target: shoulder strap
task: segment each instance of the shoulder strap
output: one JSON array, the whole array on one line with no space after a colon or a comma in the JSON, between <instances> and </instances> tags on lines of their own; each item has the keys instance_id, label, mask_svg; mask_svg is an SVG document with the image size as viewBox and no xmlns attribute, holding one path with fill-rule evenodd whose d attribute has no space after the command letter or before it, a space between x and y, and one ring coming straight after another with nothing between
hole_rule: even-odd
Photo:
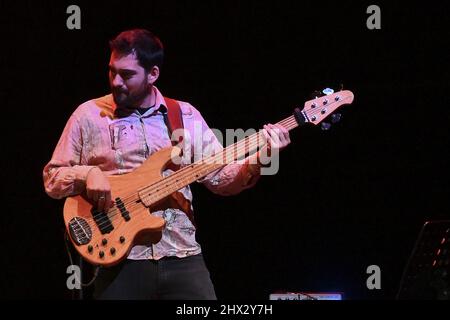
<instances>
[{"instance_id":1,"label":"shoulder strap","mask_svg":"<svg viewBox=\"0 0 450 320\"><path fill-rule=\"evenodd\" d=\"M166 105L167 109L167 113L164 113L164 117L169 133L169 137L171 138L173 132L178 129L184 129L181 109L179 104L176 100L165 97L164 98ZM180 137L180 140L177 142L172 140L172 144L175 145L183 141L183 137Z\"/></svg>"},{"instance_id":2,"label":"shoulder strap","mask_svg":"<svg viewBox=\"0 0 450 320\"><path fill-rule=\"evenodd\" d=\"M169 137L171 140L173 146L183 142L184 136L180 136L179 142L172 141L172 132L178 129L184 129L181 109L179 104L176 100L165 97L164 98L168 112L164 113L164 119L169 132ZM196 225L190 201L186 200L182 194L178 192L174 192L171 196L169 201L174 201L183 212L185 212L188 218L195 227ZM173 207L177 207L176 205Z\"/></svg>"}]
</instances>

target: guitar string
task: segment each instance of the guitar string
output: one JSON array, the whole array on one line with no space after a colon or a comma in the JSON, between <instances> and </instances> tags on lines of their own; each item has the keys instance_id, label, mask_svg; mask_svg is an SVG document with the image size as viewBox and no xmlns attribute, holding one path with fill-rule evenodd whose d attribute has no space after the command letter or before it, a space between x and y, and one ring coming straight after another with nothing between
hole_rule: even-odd
<instances>
[{"instance_id":1,"label":"guitar string","mask_svg":"<svg viewBox=\"0 0 450 320\"><path fill-rule=\"evenodd\" d=\"M238 150L231 150L233 154L237 154L241 151L246 151L246 148L250 150L258 147L259 143L258 142L262 133L261 131L254 135L248 137L247 141L241 140L241 146L236 148ZM117 215L121 214L119 209L114 208L110 210L107 217L101 218L97 222L100 228L109 223L110 221L113 222L118 219L114 219ZM211 163L197 163L197 167L192 170L195 173L189 172L183 175L185 176L177 179L179 180L183 180L187 178L204 170L205 169L205 165L214 167L217 164L213 162ZM293 119L288 118L278 123L284 126L297 126L297 122ZM132 210L143 205L139 203L134 202L128 205L127 209ZM213 159L219 157L217 156L222 156L227 152L222 152L209 159ZM163 198L174 192L167 192L161 197ZM157 193L151 196L158 198L160 193ZM154 186L152 184L152 189L158 188L158 185ZM227 147L226 151L229 151L229 147ZM225 166L226 164L221 164L221 166ZM147 190L146 192L151 192L151 190ZM169 176L168 178L173 176Z\"/></svg>"},{"instance_id":2,"label":"guitar string","mask_svg":"<svg viewBox=\"0 0 450 320\"><path fill-rule=\"evenodd\" d=\"M242 146L235 149L237 150L231 150L233 154L237 154L241 151L246 151L246 148L250 150L258 147L259 143L258 142L262 133L262 131L258 132L256 137L252 136L248 137L248 141L241 140L241 142L247 142ZM113 209L109 211L108 218L103 218L103 222L99 220L99 226L101 227L105 224L109 222L108 220L112 220L112 222L115 220L114 217L122 213L114 207ZM205 166L209 166L213 167L217 165L215 162L210 163L197 163L197 167L191 171L198 173L205 170ZM291 127L292 125L296 126L297 122L293 119L287 119L277 123L282 125ZM132 210L143 205L139 203L134 202L126 208ZM184 178L179 178L176 180L185 180L194 174L190 172L184 175ZM162 199L163 198L176 191L168 192L162 195ZM161 195L157 193L151 196L157 198ZM218 154L215 156L220 156L224 154ZM220 166L225 166L226 164L220 164ZM172 177L171 175L166 178ZM157 186L152 188L153 189L159 186ZM286 121L290 122L282 123Z\"/></svg>"},{"instance_id":3,"label":"guitar string","mask_svg":"<svg viewBox=\"0 0 450 320\"><path fill-rule=\"evenodd\" d=\"M258 140L261 138L262 131L258 131L260 132L241 140L235 144L226 148L216 155L206 158L203 163L194 163L181 169L176 172L176 175L171 175L149 186L142 189L142 191L149 192L162 187L157 184L170 184L174 179L177 181L186 179L192 176L194 171L197 174L207 169L210 170L209 166L213 167L216 165L215 160L220 157L227 156L230 147L235 150L231 150L233 155L239 154L239 152L256 149L253 154L257 152L258 146L260 149L263 145L259 146ZM113 218L122 212L115 207L113 207L106 213L102 213L107 216L99 219L98 223L100 228L102 227L104 223L113 222L117 220ZM298 126L294 116L291 116L277 123L285 127L291 127L285 129L291 130L297 126ZM125 197L128 207L126 208L132 210L137 207L142 207L141 203L134 201L130 203L128 200L132 198L138 200L135 194ZM313 115L315 115L323 110L319 107L318 107L305 112L309 118ZM328 104L327 107L337 102L343 103L347 98L338 101L334 101ZM157 192L150 197L156 198L160 198L160 192ZM164 198L177 190L169 192L167 192L161 197ZM192 172L188 172L187 174L183 174L183 172L190 168L192 168ZM206 160L214 160L209 165ZM221 167L226 165L227 163L220 165L217 170ZM92 218L85 219L92 221ZM194 168L196 164L198 168ZM245 152L242 156L245 156Z\"/></svg>"},{"instance_id":4,"label":"guitar string","mask_svg":"<svg viewBox=\"0 0 450 320\"><path fill-rule=\"evenodd\" d=\"M226 155L230 147L234 147L235 150L231 150L234 155L239 154L243 147L245 151L260 147L258 141L261 138L262 130L257 133L244 139L233 145L226 148L220 153L205 160L212 160L221 156ZM114 206L106 215L106 217L101 217L97 223L101 229L107 223L117 222L116 216L122 213ZM286 127L293 127L286 129L290 130L294 128L298 125L294 117L292 116L277 123ZM216 165L214 161L210 164L204 163L197 164L197 168L193 169L196 174L209 168L204 165L215 167L214 166ZM138 207L142 207L141 203L134 202L128 205L127 209L132 210ZM186 179L193 175L190 171L181 178L178 177L177 181ZM158 183L146 188L149 189L153 189L158 188ZM167 192L161 197L163 198L176 191L177 190L171 192ZM161 196L157 193L151 196L154 197L159 198ZM161 180L157 182L171 183L170 182ZM172 176L165 177L174 179L172 174ZM89 217L87 220L93 221ZM219 167L227 165L225 164L219 166ZM151 190L147 190L146 192L151 192ZM320 112L319 110L314 113ZM191 165L187 167L193 166Z\"/></svg>"},{"instance_id":5,"label":"guitar string","mask_svg":"<svg viewBox=\"0 0 450 320\"><path fill-rule=\"evenodd\" d=\"M213 168L218 164L213 161L209 164L206 160L202 163L194 163L195 166L189 164L188 168L194 168L186 174L184 174L180 177L177 176L177 181L181 180L185 180L191 177L195 174L198 174L206 169ZM251 150L257 148L259 143L257 142L260 138L261 132L259 132L257 137L253 136L249 137L248 141L241 140L240 142L246 142L244 145L234 150L230 149L231 146L227 147L226 151L232 151L233 155L237 154L241 151L245 151L245 149ZM114 220L114 217L121 213L117 208L113 207L108 211L108 217L100 218L97 223L101 227L109 222L108 220ZM140 203L132 202L131 204L128 202L127 210L132 210L137 207L141 207L143 205ZM170 184L171 181L161 180L154 184L156 185L150 185L151 189L160 188L164 188L162 186L158 186L158 183L163 182L166 184ZM224 155L226 156L226 152L221 152L210 158L207 158L207 160L219 160L216 159ZM159 198L162 192L157 192L151 196L155 198ZM162 195L162 199L163 198L176 191L176 190ZM173 175L166 177L166 179L173 178ZM220 164L220 166L225 166L226 164L225 162L224 164ZM85 220L89 220L92 221L92 217ZM151 192L151 190L148 190L144 192ZM229 155L232 152L228 152Z\"/></svg>"},{"instance_id":6,"label":"guitar string","mask_svg":"<svg viewBox=\"0 0 450 320\"><path fill-rule=\"evenodd\" d=\"M164 188L157 185L154 185L159 182L163 182L167 184L170 183L174 182L173 180L178 177L184 171L192 168L199 163L194 163L192 164L187 166L177 171L177 175L173 175L169 176L164 179L157 182L154 184L149 186L142 189L140 191L151 188L151 189ZM249 136L235 144L229 147L234 147L238 149L241 148L236 146L241 143L248 143L252 136ZM284 126L288 125L288 123L284 124L283 122L294 120L294 122L296 122L294 117L292 116L279 122L278 124L284 125ZM323 110L311 109L309 113L310 113L308 117L311 117L311 115L315 115ZM220 154L214 155L221 157L225 154L229 151L225 149L230 148L228 147L223 150L222 154L218 153ZM339 101L334 101L330 103L327 105L329 106ZM344 99L340 99L339 102L342 103L346 98ZM145 192L150 192L154 190L148 190ZM135 195L130 196L134 198L135 198ZM291 130L292 128L288 129ZM208 160L208 158L205 159Z\"/></svg>"},{"instance_id":7,"label":"guitar string","mask_svg":"<svg viewBox=\"0 0 450 320\"><path fill-rule=\"evenodd\" d=\"M305 112L308 114L309 111L309 113L308 117L312 117L310 116L315 115L318 113L322 111L320 110L313 109ZM186 170L198 163L194 163L179 170L176 172L180 174L183 170ZM282 122L286 121L291 120L292 116L291 117L281 121L277 124L282 124L283 126ZM336 103L337 102L331 102L329 105ZM246 141L242 141L242 140L237 143L244 142L248 142ZM172 181L167 181L167 183L174 182ZM134 198L134 195L130 196ZM246 138L251 138L251 136ZM171 177L170 175L169 177L165 177L167 178ZM219 153L218 156L221 156ZM158 186L154 187L157 188ZM340 101L342 101L341 99ZM144 187L143 189L145 189Z\"/></svg>"},{"instance_id":8,"label":"guitar string","mask_svg":"<svg viewBox=\"0 0 450 320\"><path fill-rule=\"evenodd\" d=\"M178 174L181 174L183 171L187 170L191 167L198 163L194 163L192 164L184 167L177 171ZM308 119L312 115L316 115L317 113L321 112L321 110L311 109L309 112ZM238 144L242 142L244 142L242 143L248 142L243 140L248 140L253 136L249 136L242 140L231 146L230 147L236 146ZM294 119L294 117L292 116L277 123L283 125L283 122L288 121ZM337 102L338 101L334 101L330 103L329 102L328 106L333 104ZM173 181L164 180L168 183L173 182ZM131 198L135 198L135 195L131 195L130 199ZM228 147L223 150L223 153L227 153L225 151ZM168 179L174 176L170 176L166 177ZM340 102L344 101L343 100L342 98L339 102ZM220 152L217 156L221 156ZM161 180L157 182L161 182L163 180ZM156 189L159 186L155 186ZM145 189L144 187L141 191ZM308 113L308 111L305 112Z\"/></svg>"},{"instance_id":9,"label":"guitar string","mask_svg":"<svg viewBox=\"0 0 450 320\"><path fill-rule=\"evenodd\" d=\"M177 175L172 175L165 178L166 179L167 179L165 183L169 183L174 182L169 180L173 180L178 177L178 175L182 173L183 171L188 170L195 166L196 163L193 164L189 165L177 171ZM233 145L226 148L222 151L222 154L217 154L217 156L222 156L227 153L226 149L230 147L234 147L238 149L240 149L241 148L236 146L239 144L244 144L244 148L245 147L245 143L248 143L251 138L252 140L252 136L249 136ZM286 119L283 120L278 123L284 126L288 125L292 125L292 123L289 124L288 122L291 121L296 123L294 116L291 116ZM315 115L320 112L323 110L321 110L311 109L308 117L311 117L311 115ZM154 186L156 183L155 184L141 189L140 191L151 188L153 186L155 187L154 188L158 188L158 186ZM336 103L338 101L334 101L330 103L329 102L328 106ZM340 99L339 101L341 104L344 99ZM208 158L206 158L205 162L207 162ZM149 192L154 190L147 190ZM293 128L289 128L289 130L293 129L294 127ZM256 133L260 135L260 132ZM157 182L162 182L162 180L161 180ZM286 124L283 122L287 122Z\"/></svg>"},{"instance_id":10,"label":"guitar string","mask_svg":"<svg viewBox=\"0 0 450 320\"><path fill-rule=\"evenodd\" d=\"M180 176L180 174L177 175L176 181L185 180L203 171L214 168L211 172L213 172L218 164L214 162L208 164L206 161L202 163L195 163L195 166L191 165L187 166L192 169L187 173L185 173ZM113 207L108 211L108 217L100 218L97 222L100 227L108 223L108 220L114 220L114 217L121 213L117 208ZM126 207L127 211L132 210L137 207L141 207L143 205L140 203L135 201L131 203L128 200L128 204ZM161 194L164 192L159 191L151 195L152 198L158 198L162 195L162 199L163 198L176 191L171 192L166 192L167 194ZM159 181L153 185L152 185L150 189L163 188L163 187L159 185L162 181L165 184L170 184L171 181L164 180ZM249 141L250 143L245 146L249 149L253 149L257 147L257 141ZM223 153L218 153L215 158L219 158ZM173 175L169 176L165 179L172 178L173 181ZM236 150L231 150L233 153L237 153ZM220 164L220 166L225 166L226 164L225 162L224 164ZM92 221L92 217L85 220L89 220ZM150 190L143 192L152 192ZM181 186L178 190L183 188ZM139 200L136 196L135 199Z\"/></svg>"}]
</instances>

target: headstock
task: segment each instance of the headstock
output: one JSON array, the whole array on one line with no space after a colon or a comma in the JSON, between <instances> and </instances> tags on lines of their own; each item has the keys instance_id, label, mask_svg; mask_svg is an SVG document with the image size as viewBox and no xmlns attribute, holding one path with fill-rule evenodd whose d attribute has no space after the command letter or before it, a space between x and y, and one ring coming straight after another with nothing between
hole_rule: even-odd
<instances>
[{"instance_id":1,"label":"headstock","mask_svg":"<svg viewBox=\"0 0 450 320\"><path fill-rule=\"evenodd\" d=\"M322 129L327 130L331 127L330 123L321 122L331 115L330 119L332 123L336 123L340 121L341 115L338 113L333 114L337 109L343 105L350 104L353 102L354 96L352 92L348 90L343 90L336 92L328 88L322 91L323 96L315 96L315 98L306 102L303 109L296 108L294 114L296 119L299 124L307 123L311 123L315 125L322 123Z\"/></svg>"}]
</instances>

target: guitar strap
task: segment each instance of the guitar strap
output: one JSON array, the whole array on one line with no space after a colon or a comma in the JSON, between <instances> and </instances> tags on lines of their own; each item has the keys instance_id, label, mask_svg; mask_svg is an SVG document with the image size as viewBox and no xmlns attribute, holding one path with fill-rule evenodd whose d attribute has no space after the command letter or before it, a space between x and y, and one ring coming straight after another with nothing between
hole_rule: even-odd
<instances>
[{"instance_id":1,"label":"guitar strap","mask_svg":"<svg viewBox=\"0 0 450 320\"><path fill-rule=\"evenodd\" d=\"M178 129L184 129L181 109L179 104L176 100L164 97L166 104L167 112L163 113L165 122L168 129L169 134L169 138L171 138L174 131ZM183 141L183 136L179 136L179 141L174 141L171 139L172 145L174 146Z\"/></svg>"},{"instance_id":2,"label":"guitar strap","mask_svg":"<svg viewBox=\"0 0 450 320\"><path fill-rule=\"evenodd\" d=\"M179 104L176 100L165 97L164 98L166 104L167 112L163 112L165 122L168 129L169 137L173 146L175 146L182 143L184 139L184 135L180 135L178 141L172 140L172 134L175 130L180 129L184 129L183 121L182 116L182 112ZM176 192L172 194L171 200L175 202L170 206L175 206L181 209L187 216L194 226L196 226L193 213L190 202L179 192Z\"/></svg>"}]
</instances>

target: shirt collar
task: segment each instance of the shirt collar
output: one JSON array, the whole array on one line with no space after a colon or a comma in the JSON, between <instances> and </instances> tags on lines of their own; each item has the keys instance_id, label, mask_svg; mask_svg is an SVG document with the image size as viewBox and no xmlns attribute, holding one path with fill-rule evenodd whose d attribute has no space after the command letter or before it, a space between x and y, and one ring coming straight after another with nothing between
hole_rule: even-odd
<instances>
[{"instance_id":1,"label":"shirt collar","mask_svg":"<svg viewBox=\"0 0 450 320\"><path fill-rule=\"evenodd\" d=\"M167 112L167 109L164 97L156 86L153 86L152 89L154 92L156 97L154 106L149 108L145 113L141 115L136 109L134 113L135 113L141 117L146 117L157 114L162 114L163 112Z\"/></svg>"},{"instance_id":2,"label":"shirt collar","mask_svg":"<svg viewBox=\"0 0 450 320\"><path fill-rule=\"evenodd\" d=\"M116 113L117 107L113 99L112 93L107 95L100 98L94 99L94 103L101 109L101 116L107 116L113 119L117 117L123 117ZM147 117L154 114L162 114L161 110L162 111L167 110L167 109L164 97L156 86L152 87L156 95L155 106L146 111L144 115L140 115L140 113L136 110L127 115L135 114L141 117Z\"/></svg>"}]
</instances>

